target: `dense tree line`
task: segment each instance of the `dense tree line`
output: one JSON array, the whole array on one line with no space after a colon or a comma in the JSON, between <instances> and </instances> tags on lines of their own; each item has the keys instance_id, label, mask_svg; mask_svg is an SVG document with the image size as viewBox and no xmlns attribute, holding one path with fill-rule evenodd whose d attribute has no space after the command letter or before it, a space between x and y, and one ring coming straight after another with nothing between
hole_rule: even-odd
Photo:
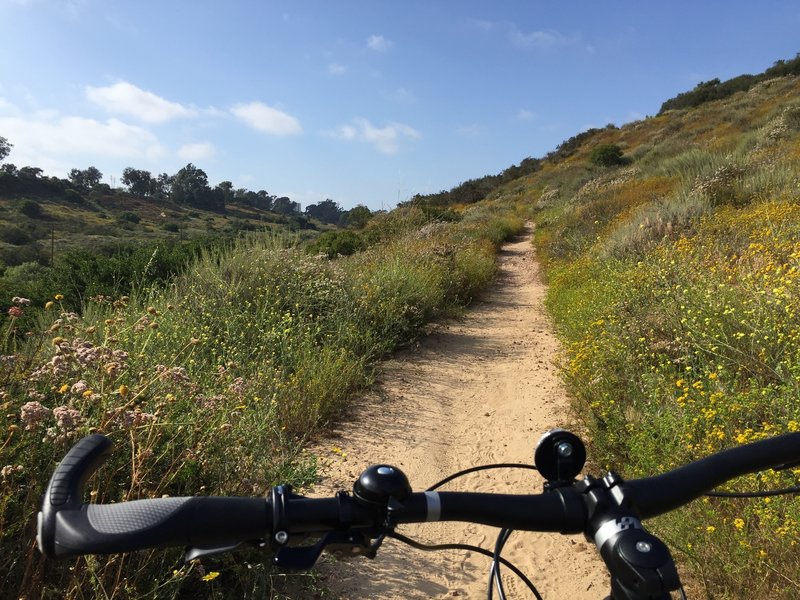
<instances>
[{"instance_id":1,"label":"dense tree line","mask_svg":"<svg viewBox=\"0 0 800 600\"><path fill-rule=\"evenodd\" d=\"M214 187L210 186L206 172L190 163L173 175L162 173L154 176L150 171L127 167L123 171L120 181L130 194L156 201L168 201L181 205L212 211L224 212L226 205L250 206L264 211L270 211L283 215L301 217L301 206L287 197L271 195L263 190L253 191L243 188L235 189L231 181L223 181ZM0 164L0 194L11 196L24 196L38 198L60 199L79 204L83 203L94 194L112 195L119 191L102 182L103 173L94 166L83 169L73 168L65 179L44 175L41 168L28 166L18 167L12 163ZM0 136L0 160L8 156L13 146L6 138Z\"/></svg>"},{"instance_id":2,"label":"dense tree line","mask_svg":"<svg viewBox=\"0 0 800 600\"><path fill-rule=\"evenodd\" d=\"M453 204L472 204L484 198L495 189L503 184L523 176L536 172L541 164L541 159L529 158L524 159L519 165L513 165L497 175L487 175L483 177L469 180L460 184L449 190L443 190L439 192L430 194L416 194L408 202L400 203L400 206L425 204L431 206L445 206Z\"/></svg>"},{"instance_id":3,"label":"dense tree line","mask_svg":"<svg viewBox=\"0 0 800 600\"><path fill-rule=\"evenodd\" d=\"M695 107L704 103L729 97L735 93L748 90L758 83L772 78L793 75L800 75L800 52L794 59L778 61L764 72L756 75L744 74L722 82L717 78L697 84L692 90L682 93L664 102L661 107L659 114L668 110L683 109Z\"/></svg>"}]
</instances>

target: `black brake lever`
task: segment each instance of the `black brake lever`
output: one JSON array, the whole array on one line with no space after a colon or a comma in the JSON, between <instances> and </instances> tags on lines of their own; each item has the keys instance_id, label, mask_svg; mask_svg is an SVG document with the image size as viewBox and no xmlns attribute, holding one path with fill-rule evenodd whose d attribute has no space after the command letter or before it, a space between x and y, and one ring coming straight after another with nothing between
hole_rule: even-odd
<instances>
[{"instance_id":1,"label":"black brake lever","mask_svg":"<svg viewBox=\"0 0 800 600\"><path fill-rule=\"evenodd\" d=\"M315 544L311 546L294 547L284 546L278 550L273 560L274 564L283 568L294 570L308 570L313 567L321 555L326 550L339 558L345 559L357 556L362 556L373 559L382 543L385 536L380 534L374 541L366 532L358 530L349 530L347 531L335 531L327 533Z\"/></svg>"}]
</instances>

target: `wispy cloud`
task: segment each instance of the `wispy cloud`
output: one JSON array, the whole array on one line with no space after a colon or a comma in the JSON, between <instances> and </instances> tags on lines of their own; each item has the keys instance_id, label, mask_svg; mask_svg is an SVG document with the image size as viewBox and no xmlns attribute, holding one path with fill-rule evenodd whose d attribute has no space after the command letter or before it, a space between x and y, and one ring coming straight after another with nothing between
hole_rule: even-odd
<instances>
[{"instance_id":1,"label":"wispy cloud","mask_svg":"<svg viewBox=\"0 0 800 600\"><path fill-rule=\"evenodd\" d=\"M256 101L245 104L240 104L231 108L231 113L237 117L250 127L259 131L273 135L292 135L302 133L302 128L298 119L282 111L260 102Z\"/></svg>"},{"instance_id":2,"label":"wispy cloud","mask_svg":"<svg viewBox=\"0 0 800 600\"><path fill-rule=\"evenodd\" d=\"M210 142L200 142L196 143L191 143L181 146L178 151L178 156L183 159L190 161L198 161L212 158L216 152L215 146Z\"/></svg>"},{"instance_id":3,"label":"wispy cloud","mask_svg":"<svg viewBox=\"0 0 800 600\"><path fill-rule=\"evenodd\" d=\"M367 47L372 50L379 52L384 52L390 49L393 44L392 42L386 39L381 35L371 35L367 40Z\"/></svg>"},{"instance_id":4,"label":"wispy cloud","mask_svg":"<svg viewBox=\"0 0 800 600\"><path fill-rule=\"evenodd\" d=\"M398 151L401 141L417 139L421 134L413 128L402 123L392 122L383 127L376 127L368 119L358 118L347 124L341 125L336 129L327 133L330 137L348 141L355 141L370 144L380 152L384 154L393 154Z\"/></svg>"},{"instance_id":5,"label":"wispy cloud","mask_svg":"<svg viewBox=\"0 0 800 600\"><path fill-rule=\"evenodd\" d=\"M327 69L329 74L335 76L343 75L347 71L347 67L343 65L336 63L329 64Z\"/></svg>"},{"instance_id":6,"label":"wispy cloud","mask_svg":"<svg viewBox=\"0 0 800 600\"><path fill-rule=\"evenodd\" d=\"M509 40L516 46L523 48L548 48L569 45L573 40L560 32L553 30L540 30L528 32L523 32L514 25L510 23L506 25Z\"/></svg>"},{"instance_id":7,"label":"wispy cloud","mask_svg":"<svg viewBox=\"0 0 800 600\"><path fill-rule=\"evenodd\" d=\"M475 138L480 137L484 132L484 128L477 124L470 124L472 125L459 126L456 130L457 135L467 138Z\"/></svg>"},{"instance_id":8,"label":"wispy cloud","mask_svg":"<svg viewBox=\"0 0 800 600\"><path fill-rule=\"evenodd\" d=\"M537 116L536 114L526 109L520 109L517 114L516 117L518 120L527 121L535 119Z\"/></svg>"},{"instance_id":9,"label":"wispy cloud","mask_svg":"<svg viewBox=\"0 0 800 600\"><path fill-rule=\"evenodd\" d=\"M403 87L384 93L384 96L393 101L402 104L413 104L417 102L417 98L413 93Z\"/></svg>"},{"instance_id":10,"label":"wispy cloud","mask_svg":"<svg viewBox=\"0 0 800 600\"><path fill-rule=\"evenodd\" d=\"M496 21L472 19L469 23L471 27L486 32L499 32L513 45L520 48L546 49L577 44L581 39L577 36L570 36L553 29L547 29L528 31L522 31L515 23L508 21Z\"/></svg>"},{"instance_id":11,"label":"wispy cloud","mask_svg":"<svg viewBox=\"0 0 800 600\"><path fill-rule=\"evenodd\" d=\"M167 100L151 92L142 89L128 82L122 81L110 86L104 87L86 86L86 95L87 99L110 113L127 115L148 123L162 123L178 118L195 117L198 113L197 109Z\"/></svg>"}]
</instances>

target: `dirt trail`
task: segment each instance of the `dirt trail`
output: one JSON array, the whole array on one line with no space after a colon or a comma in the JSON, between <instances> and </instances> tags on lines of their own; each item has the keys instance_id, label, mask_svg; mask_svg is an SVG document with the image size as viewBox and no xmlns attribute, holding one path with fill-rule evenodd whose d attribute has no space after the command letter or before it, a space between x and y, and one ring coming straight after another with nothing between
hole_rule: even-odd
<instances>
[{"instance_id":1,"label":"dirt trail","mask_svg":"<svg viewBox=\"0 0 800 600\"><path fill-rule=\"evenodd\" d=\"M358 402L349 421L338 426L317 450L327 458L322 473L324 480L315 492L321 494L350 487L363 468L381 462L397 465L406 473L415 491L420 491L453 472L479 464L498 462L532 462L533 449L543 431L569 423L568 401L552 362L559 347L543 307L544 291L529 233L501 249L499 275L492 289L462 320L445 326L385 364L375 392ZM321 566L329 585L341 599L485 598L489 558L461 551L424 553L388 539L375 561L360 559ZM532 579L546 599L568 598L578 600L603 598L607 590L607 576L594 550L581 537L514 532L503 553ZM538 493L543 481L534 471L504 470L473 474L447 485L446 490ZM400 527L398 531L427 543L461 542L492 548L498 530L459 522ZM507 593L514 598L533 598L520 582L507 577Z\"/></svg>"}]
</instances>

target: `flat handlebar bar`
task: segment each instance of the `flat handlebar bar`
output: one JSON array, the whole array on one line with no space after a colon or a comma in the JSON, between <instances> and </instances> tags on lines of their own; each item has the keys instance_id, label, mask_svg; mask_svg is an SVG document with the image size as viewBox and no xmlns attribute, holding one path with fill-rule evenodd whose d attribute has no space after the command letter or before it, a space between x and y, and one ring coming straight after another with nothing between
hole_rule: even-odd
<instances>
[{"instance_id":1,"label":"flat handlebar bar","mask_svg":"<svg viewBox=\"0 0 800 600\"><path fill-rule=\"evenodd\" d=\"M612 575L612 588L621 571L651 569L661 589L679 589L679 581L666 546L644 530L639 520L655 517L685 504L736 476L770 468L781 469L800 464L800 433L792 433L725 450L657 476L625 481L612 472L601 480L590 477L545 485L544 494L518 495L457 492L432 492L412 493L404 474L387 464L369 468L356 483L352 495L341 491L333 498L307 498L293 494L288 486L276 486L268 498L220 497L185 497L138 500L114 504L87 504L82 501L84 483L111 451L111 440L97 433L80 440L58 465L48 485L38 517L37 540L40 551L50 557L114 553L169 546L188 546L198 549L230 549L243 542L268 542L276 549L285 545L290 535L364 530L374 538L402 523L433 521L465 521L510 529L584 534L596 544ZM646 538L647 545L661 544L652 565L643 566L627 547ZM637 597L623 588L618 597Z\"/></svg>"}]
</instances>

